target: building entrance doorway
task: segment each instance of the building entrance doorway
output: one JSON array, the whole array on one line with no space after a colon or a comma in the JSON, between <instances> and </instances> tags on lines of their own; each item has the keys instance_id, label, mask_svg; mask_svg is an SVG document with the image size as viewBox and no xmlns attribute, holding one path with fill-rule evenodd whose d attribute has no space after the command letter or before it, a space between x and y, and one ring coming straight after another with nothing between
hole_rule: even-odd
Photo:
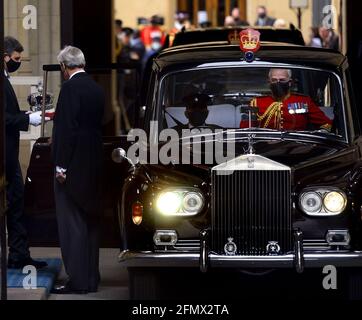
<instances>
[{"instance_id":1,"label":"building entrance doorway","mask_svg":"<svg viewBox=\"0 0 362 320\"><path fill-rule=\"evenodd\" d=\"M225 17L231 14L232 9L236 7L240 8L240 19L244 21L246 20L247 10L247 0L178 0L178 11L184 11L189 13L192 22L195 26L199 26L206 18L210 22L212 27L221 26L224 24Z\"/></svg>"}]
</instances>

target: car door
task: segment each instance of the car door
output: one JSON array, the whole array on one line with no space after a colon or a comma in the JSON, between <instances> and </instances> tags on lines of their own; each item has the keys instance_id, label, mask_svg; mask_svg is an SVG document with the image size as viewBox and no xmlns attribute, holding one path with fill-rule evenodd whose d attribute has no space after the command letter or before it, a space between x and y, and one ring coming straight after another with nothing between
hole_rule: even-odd
<instances>
[{"instance_id":1,"label":"car door","mask_svg":"<svg viewBox=\"0 0 362 320\"><path fill-rule=\"evenodd\" d=\"M58 246L58 233L55 212L55 205L53 184L54 182L54 168L51 156L51 146L49 143L49 138L40 138L34 145L28 170L25 183L25 220L27 227L29 240L31 246L39 246L43 247L52 246ZM128 167L127 163L121 164L114 163L111 156L114 149L121 147L127 149L129 145L126 135L118 137L104 137L103 140L104 161L103 166L103 180L102 185L103 189L102 200L101 238L103 247L119 247L120 237L119 233L118 212L119 200L123 182L128 173Z\"/></svg>"},{"instance_id":2,"label":"car door","mask_svg":"<svg viewBox=\"0 0 362 320\"><path fill-rule=\"evenodd\" d=\"M25 198L24 202L25 222L27 226L29 242L31 246L39 246L43 247L52 246L59 246L57 225L55 211L55 204L53 184L54 182L54 167L52 161L50 138L45 136L38 139L34 144L28 169L25 182ZM103 178L102 188L103 186L102 205L103 209L101 223L101 245L104 247L120 247L120 239L118 215L119 209L119 200L123 182L128 174L129 165L127 163L117 164L112 161L112 153L114 149L119 148L128 149L130 144L127 140L127 136L103 137L103 143L104 159L102 176ZM50 71L56 71L59 69L53 66Z\"/></svg>"}]
</instances>

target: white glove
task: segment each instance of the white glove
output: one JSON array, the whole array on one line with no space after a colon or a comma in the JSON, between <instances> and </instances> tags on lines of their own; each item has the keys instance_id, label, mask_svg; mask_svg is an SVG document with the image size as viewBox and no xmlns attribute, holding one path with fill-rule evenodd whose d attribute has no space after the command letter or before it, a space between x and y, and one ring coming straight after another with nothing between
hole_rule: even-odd
<instances>
[{"instance_id":1,"label":"white glove","mask_svg":"<svg viewBox=\"0 0 362 320\"><path fill-rule=\"evenodd\" d=\"M41 126L42 119L41 112L35 112L30 114L29 115L29 121L30 125L34 126L35 127L39 126L40 124Z\"/></svg>"}]
</instances>

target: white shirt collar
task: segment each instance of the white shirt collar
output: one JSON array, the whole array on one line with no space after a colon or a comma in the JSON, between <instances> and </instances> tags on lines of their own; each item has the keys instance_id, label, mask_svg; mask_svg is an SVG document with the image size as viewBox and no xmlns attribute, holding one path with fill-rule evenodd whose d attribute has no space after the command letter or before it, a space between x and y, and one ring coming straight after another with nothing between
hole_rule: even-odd
<instances>
[{"instance_id":1,"label":"white shirt collar","mask_svg":"<svg viewBox=\"0 0 362 320\"><path fill-rule=\"evenodd\" d=\"M5 69L4 72L6 78L10 78L10 75L9 74Z\"/></svg>"},{"instance_id":2,"label":"white shirt collar","mask_svg":"<svg viewBox=\"0 0 362 320\"><path fill-rule=\"evenodd\" d=\"M70 76L69 80L73 78L76 74L83 73L85 73L85 70L82 70L78 71L74 73Z\"/></svg>"}]
</instances>

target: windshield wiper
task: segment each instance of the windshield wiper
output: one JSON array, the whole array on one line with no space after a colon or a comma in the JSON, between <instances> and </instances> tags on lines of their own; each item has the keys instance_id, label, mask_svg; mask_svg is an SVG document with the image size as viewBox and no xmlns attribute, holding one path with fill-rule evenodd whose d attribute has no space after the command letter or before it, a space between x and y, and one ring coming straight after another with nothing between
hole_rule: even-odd
<instances>
[{"instance_id":1,"label":"windshield wiper","mask_svg":"<svg viewBox=\"0 0 362 320\"><path fill-rule=\"evenodd\" d=\"M334 133L329 132L325 130L315 130L313 131L301 131L289 132L291 131L286 132L287 134L296 135L311 135L322 136L326 136L336 138L343 138L342 136L334 134Z\"/></svg>"},{"instance_id":2,"label":"windshield wiper","mask_svg":"<svg viewBox=\"0 0 362 320\"><path fill-rule=\"evenodd\" d=\"M279 130L266 128L241 128L237 129L233 129L232 131L239 132L276 132L282 134L283 134L283 132Z\"/></svg>"}]
</instances>

